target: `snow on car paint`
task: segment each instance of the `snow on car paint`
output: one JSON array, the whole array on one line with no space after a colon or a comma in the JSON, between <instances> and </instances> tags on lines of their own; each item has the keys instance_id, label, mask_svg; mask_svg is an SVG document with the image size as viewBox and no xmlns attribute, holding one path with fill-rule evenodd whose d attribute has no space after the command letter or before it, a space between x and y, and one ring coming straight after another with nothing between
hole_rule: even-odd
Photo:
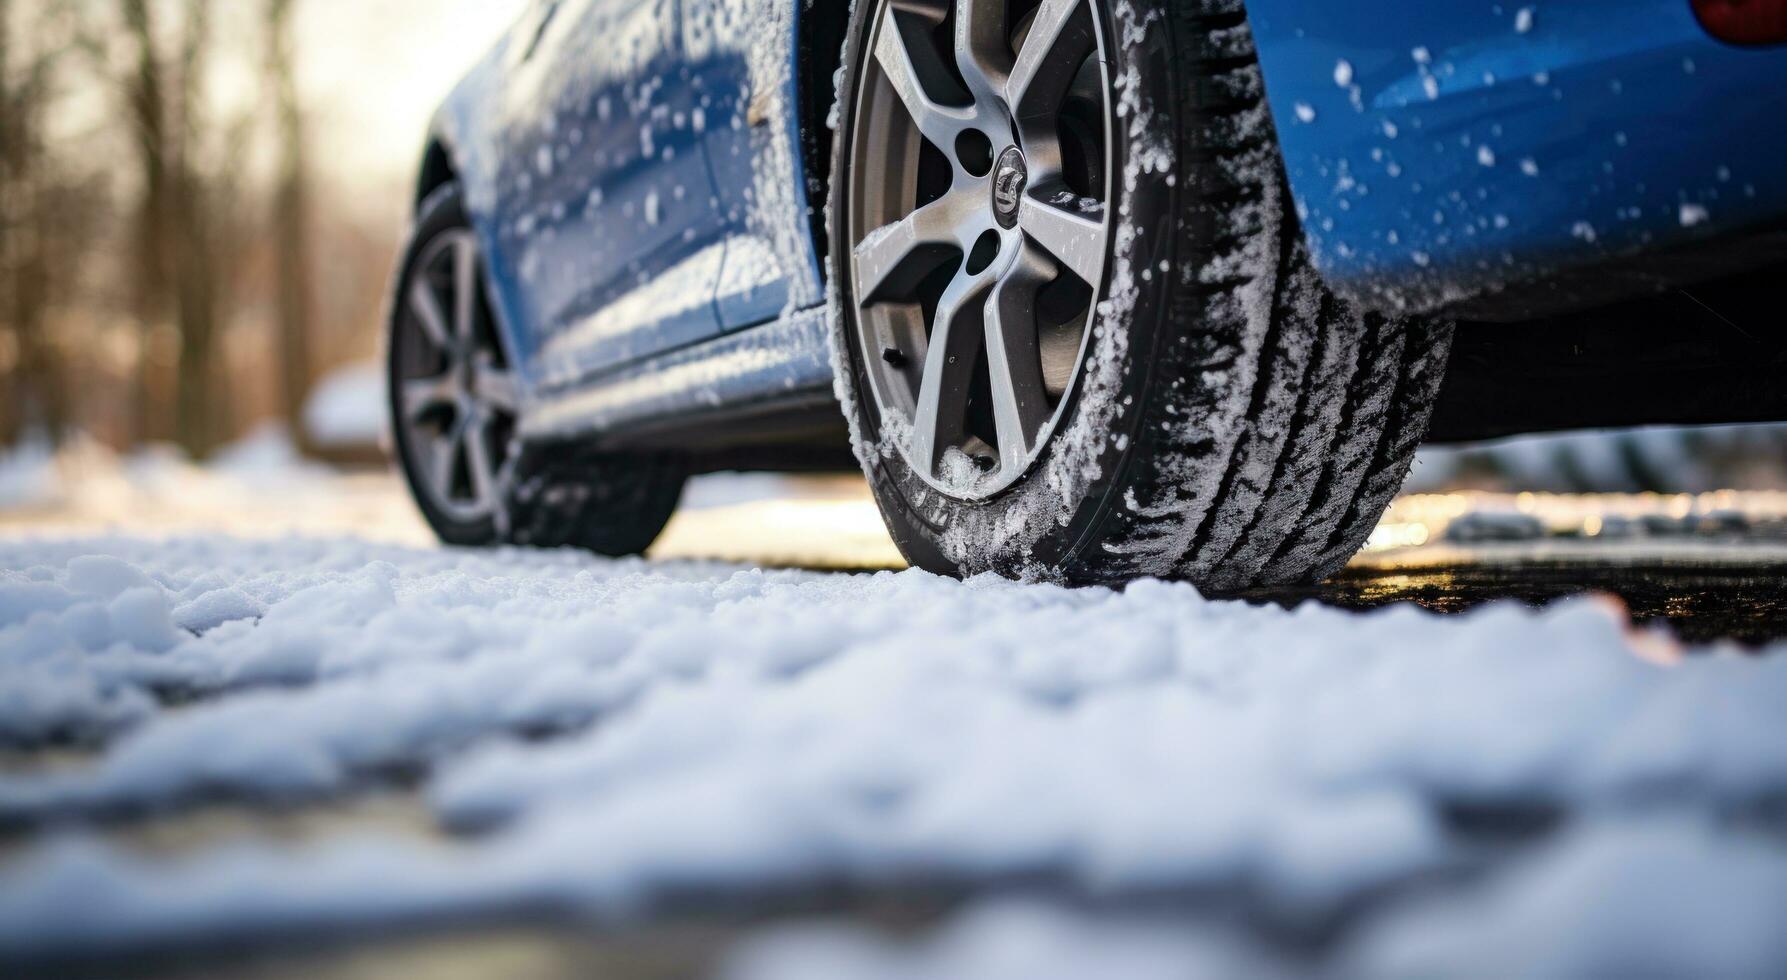
<instances>
[{"instance_id":1,"label":"snow on car paint","mask_svg":"<svg viewBox=\"0 0 1787 980\"><path fill-rule=\"evenodd\" d=\"M746 171L751 180L743 234L731 240L727 274L729 281L720 284L720 296L782 285L787 296L777 315L782 319L822 302L822 290L810 239L804 166L818 164L800 158L797 84L825 85L826 79L798 79L787 41L795 35L796 5L769 0L686 0L683 13L691 38L690 53L698 57L716 52L727 52L745 63L752 104L740 107L730 126L750 133L744 145L731 148L751 158ZM783 125L752 126L753 117L778 121ZM719 162L715 167L739 173L738 165Z\"/></svg>"},{"instance_id":2,"label":"snow on car paint","mask_svg":"<svg viewBox=\"0 0 1787 980\"><path fill-rule=\"evenodd\" d=\"M1786 659L1716 649L1679 652L1599 599L1442 618L1402 608L1363 617L1315 607L1286 610L1203 600L1191 588L1144 581L1120 592L888 573L855 577L596 559L569 553L424 551L348 540L100 537L0 541L0 677L7 742L24 747L72 738L94 749L90 763L0 779L0 819L29 825L222 798L287 802L352 795L389 772L416 772L442 826L484 831L443 849L364 832L292 849L260 844L153 861L96 841L37 842L0 868L0 947L51 951L551 906L608 914L638 908L671 891L731 894L811 882L1056 880L1095 896L1241 886L1282 915L1319 917L1385 888L1474 865L1483 849L1448 818L1454 810L1552 809L1583 828L1546 844L1588 877L1546 886L1548 859L1458 898L1457 919L1489 914L1509 936L1569 946L1561 927L1514 910L1529 889L1594 887L1657 861L1695 875L1710 908L1782 889L1787 871L1743 824L1709 836L1733 815L1757 811L1787 787ZM1610 938L1675 905L1635 896L1579 912ZM1766 954L1775 933L1742 916L1727 921L1737 953ZM1398 964L1438 954L1386 940ZM1468 929L1437 932L1469 947ZM1401 912L1372 928L1396 934Z\"/></svg>"},{"instance_id":3,"label":"snow on car paint","mask_svg":"<svg viewBox=\"0 0 1787 980\"><path fill-rule=\"evenodd\" d=\"M1498 5L1321 4L1300 0L1249 0L1247 7L1280 123L1288 176L1316 263L1337 291L1387 309L1415 311L1495 292L1630 253L1696 245L1707 231L1739 229L1720 206L1735 203L1748 221L1780 209L1779 187L1759 177L1774 154L1753 135L1776 107L1750 93L1775 90L1786 62L1779 50L1732 48L1710 37L1685 3L1593 0L1545 7Z\"/></svg>"}]
</instances>

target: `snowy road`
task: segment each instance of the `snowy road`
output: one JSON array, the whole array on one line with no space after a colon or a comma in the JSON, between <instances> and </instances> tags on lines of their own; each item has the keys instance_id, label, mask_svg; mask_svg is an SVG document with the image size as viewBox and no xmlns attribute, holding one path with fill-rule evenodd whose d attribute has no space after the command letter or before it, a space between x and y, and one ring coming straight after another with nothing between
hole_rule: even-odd
<instances>
[{"instance_id":1,"label":"snowy road","mask_svg":"<svg viewBox=\"0 0 1787 980\"><path fill-rule=\"evenodd\" d=\"M1739 976L1787 971L1787 817L1787 648L1686 647L1598 597L1440 617L1406 605L1372 613L1207 601L1185 587L1143 582L1121 593L889 573L767 572L708 562L609 562L572 554L449 552L379 536L54 532L37 523L0 536L0 963L246 967L241 950L280 949L285 975L348 975L320 939L371 938L377 966L529 962L533 975L719 972L737 977L1678 975ZM849 502L820 495L797 512L842 525Z\"/></svg>"}]
</instances>

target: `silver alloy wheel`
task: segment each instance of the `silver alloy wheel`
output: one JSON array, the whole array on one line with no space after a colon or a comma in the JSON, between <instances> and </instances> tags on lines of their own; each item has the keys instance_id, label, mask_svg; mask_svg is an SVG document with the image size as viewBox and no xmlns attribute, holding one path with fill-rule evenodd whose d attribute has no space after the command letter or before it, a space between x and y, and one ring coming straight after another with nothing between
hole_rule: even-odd
<instances>
[{"instance_id":1,"label":"silver alloy wheel","mask_svg":"<svg viewBox=\"0 0 1787 980\"><path fill-rule=\"evenodd\" d=\"M398 373L398 425L403 427L402 445L417 486L446 517L463 524L499 517L517 409L517 387L500 349L486 308L479 273L479 248L472 231L461 229L440 234L425 248L404 291L405 311L395 338Z\"/></svg>"},{"instance_id":2,"label":"silver alloy wheel","mask_svg":"<svg viewBox=\"0 0 1787 980\"><path fill-rule=\"evenodd\" d=\"M900 448L909 466L935 488L960 499L984 499L1014 484L1034 464L1056 427L1081 366L1104 281L1109 236L1111 110L1102 24L1089 0L882 0L871 20L853 118L845 234L852 244L850 273L856 335L882 428Z\"/></svg>"}]
</instances>

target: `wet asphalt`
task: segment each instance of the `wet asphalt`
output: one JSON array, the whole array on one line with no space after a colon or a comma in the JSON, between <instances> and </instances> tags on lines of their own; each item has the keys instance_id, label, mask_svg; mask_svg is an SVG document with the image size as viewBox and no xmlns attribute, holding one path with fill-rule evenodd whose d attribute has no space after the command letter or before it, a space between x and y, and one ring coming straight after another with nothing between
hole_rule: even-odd
<instances>
[{"instance_id":1,"label":"wet asphalt","mask_svg":"<svg viewBox=\"0 0 1787 980\"><path fill-rule=\"evenodd\" d=\"M1787 640L1787 492L1722 492L1698 495L1616 494L1547 495L1463 492L1404 496L1393 505L1373 542L1341 573L1318 585L1246 591L1232 597L1287 606L1307 601L1362 611L1409 603L1439 614L1458 614L1506 600L1536 607L1587 595L1620 602L1639 627L1659 629L1693 647L1728 643L1757 650ZM787 496L682 512L652 554L662 559L715 559L767 567L862 572L904 568L860 480L822 478L789 482Z\"/></svg>"},{"instance_id":2,"label":"wet asphalt","mask_svg":"<svg viewBox=\"0 0 1787 980\"><path fill-rule=\"evenodd\" d=\"M1683 643L1698 646L1733 644L1758 652L1787 639L1787 563L1771 556L1755 563L1657 553L1626 556L1615 562L1592 557L1552 558L1525 552L1503 553L1487 550L1414 566L1361 562L1317 587L1247 593L1246 599L1287 604L1310 600L1344 609L1369 610L1408 602L1441 614L1461 614L1493 602L1511 601L1537 607L1580 596L1610 596L1623 604L1637 626L1665 630Z\"/></svg>"}]
</instances>

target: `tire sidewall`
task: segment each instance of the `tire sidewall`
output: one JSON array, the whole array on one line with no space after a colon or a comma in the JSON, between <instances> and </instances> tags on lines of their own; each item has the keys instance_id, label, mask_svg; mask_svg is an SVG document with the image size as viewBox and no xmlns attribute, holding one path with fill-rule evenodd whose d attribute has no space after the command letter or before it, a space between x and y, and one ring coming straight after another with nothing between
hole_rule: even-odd
<instances>
[{"instance_id":1,"label":"tire sidewall","mask_svg":"<svg viewBox=\"0 0 1787 980\"><path fill-rule=\"evenodd\" d=\"M1175 59L1169 31L1146 10L1094 0L1094 8L1113 54L1110 68L1111 222L1105 281L1078 376L1052 436L1024 479L983 502L946 497L914 471L883 432L869 391L846 265L847 245L860 231L848 227L852 132L870 19L881 6L878 0L856 0L845 48L828 220L833 353L839 400L852 430L852 442L896 543L912 564L930 571L968 575L989 572L1029 579L1090 580L1087 560L1107 535L1109 521L1122 519L1127 471L1146 463L1140 426L1170 300L1169 282L1181 183L1174 178L1177 117Z\"/></svg>"}]
</instances>

